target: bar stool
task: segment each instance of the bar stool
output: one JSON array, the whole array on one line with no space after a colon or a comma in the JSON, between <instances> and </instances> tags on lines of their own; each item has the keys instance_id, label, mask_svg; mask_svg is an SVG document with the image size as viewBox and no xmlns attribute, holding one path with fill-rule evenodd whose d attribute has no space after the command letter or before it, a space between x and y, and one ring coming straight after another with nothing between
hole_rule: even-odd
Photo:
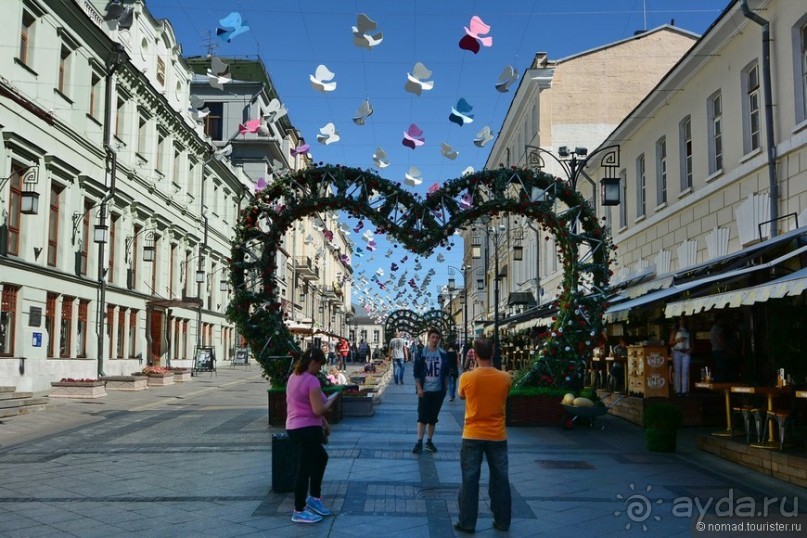
<instances>
[{"instance_id":1,"label":"bar stool","mask_svg":"<svg viewBox=\"0 0 807 538\"><path fill-rule=\"evenodd\" d=\"M747 444L751 444L751 436L753 431L756 430L757 434L757 441L759 438L759 424L757 416L761 416L761 409L748 405L739 405L741 406L733 407L732 410L734 415L740 414L743 419L743 428L745 435Z\"/></svg>"},{"instance_id":2,"label":"bar stool","mask_svg":"<svg viewBox=\"0 0 807 538\"><path fill-rule=\"evenodd\" d=\"M778 409L780 410L773 410L767 411L765 429L767 429L767 423L769 419L777 423L779 438L779 446L782 451L784 443L786 427L790 424L790 411L788 410Z\"/></svg>"}]
</instances>

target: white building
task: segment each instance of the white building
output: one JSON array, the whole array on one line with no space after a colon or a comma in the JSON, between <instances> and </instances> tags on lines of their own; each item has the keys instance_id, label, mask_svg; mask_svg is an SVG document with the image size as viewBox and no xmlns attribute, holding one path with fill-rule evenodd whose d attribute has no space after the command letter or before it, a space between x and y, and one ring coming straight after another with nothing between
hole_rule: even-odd
<instances>
[{"instance_id":1,"label":"white building","mask_svg":"<svg viewBox=\"0 0 807 538\"><path fill-rule=\"evenodd\" d=\"M61 378L96 378L100 375L130 374L150 364L190 366L196 345L214 347L218 359L225 358L235 342L234 330L223 317L229 295L218 283L225 274L232 226L237 210L237 197L248 181L241 171L214 157L213 148L188 110L191 72L167 22L153 20L141 2L127 3L131 17L104 21L104 0L15 0L4 3L9 29L0 36L1 49L0 110L2 187L3 226L0 230L0 283L2 298L0 321L0 385L17 387L18 391L44 391ZM20 203L24 191L33 189L40 195L38 215L21 214ZM97 223L107 228L107 243L92 242ZM38 172L36 184L24 184L20 177L32 178Z\"/></svg>"}]
</instances>

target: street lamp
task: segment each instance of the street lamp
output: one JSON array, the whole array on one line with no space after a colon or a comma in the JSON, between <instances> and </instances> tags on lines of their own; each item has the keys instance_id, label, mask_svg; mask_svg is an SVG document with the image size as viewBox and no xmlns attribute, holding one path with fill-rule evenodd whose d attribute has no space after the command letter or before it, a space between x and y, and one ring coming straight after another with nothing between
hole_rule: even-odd
<instances>
[{"instance_id":1,"label":"street lamp","mask_svg":"<svg viewBox=\"0 0 807 538\"><path fill-rule=\"evenodd\" d=\"M499 281L500 277L499 258L499 247L502 239L508 239L510 230L507 225L490 226L490 217L486 215L479 219L485 227L486 240L485 249L485 271L486 275L489 256L488 250L492 235L494 247L494 277L495 281L494 286L494 355L493 359L494 367L501 369L501 359L499 343ZM475 234L472 240L472 258L477 259L481 258L481 246L479 236ZM519 227L514 227L513 240L520 245L520 239L523 235L523 230ZM517 258L514 251L514 261L520 261L523 257L523 249L519 249ZM479 279L477 285L478 289L482 289Z\"/></svg>"},{"instance_id":2,"label":"street lamp","mask_svg":"<svg viewBox=\"0 0 807 538\"><path fill-rule=\"evenodd\" d=\"M620 165L620 145L612 145L601 147L591 153L584 147L570 148L566 146L559 146L557 156L548 150L537 146L525 145L526 167L542 170L545 166L543 155L547 155L560 165L566 175L572 190L576 190L579 177L581 172L594 187L596 183L583 171L594 156L601 155L600 166L605 169L605 177L600 181L601 199L601 204L605 206L620 205L620 181L617 171Z\"/></svg>"},{"instance_id":3,"label":"street lamp","mask_svg":"<svg viewBox=\"0 0 807 538\"><path fill-rule=\"evenodd\" d=\"M466 272L471 268L464 264L460 270L452 265L448 265L448 274L450 275L448 281L448 290L455 290L455 279L451 276L456 272L461 273L463 280L463 300L462 298L463 306L463 345L467 345L467 332L468 314L467 307L468 309L467 293L468 293Z\"/></svg>"}]
</instances>

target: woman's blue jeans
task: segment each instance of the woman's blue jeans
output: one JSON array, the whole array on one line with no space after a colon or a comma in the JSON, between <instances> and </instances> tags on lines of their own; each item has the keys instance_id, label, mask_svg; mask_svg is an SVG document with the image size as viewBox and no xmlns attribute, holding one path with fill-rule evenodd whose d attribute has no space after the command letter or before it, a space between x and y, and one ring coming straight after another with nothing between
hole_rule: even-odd
<instances>
[{"instance_id":1,"label":"woman's blue jeans","mask_svg":"<svg viewBox=\"0 0 807 538\"><path fill-rule=\"evenodd\" d=\"M465 529L475 529L478 514L479 494L479 485L483 453L487 459L490 476L488 490L491 511L495 521L500 527L509 528L511 521L511 494L509 480L507 441L490 441L484 440L462 439L460 457L462 480L458 498L459 510L459 525Z\"/></svg>"}]
</instances>

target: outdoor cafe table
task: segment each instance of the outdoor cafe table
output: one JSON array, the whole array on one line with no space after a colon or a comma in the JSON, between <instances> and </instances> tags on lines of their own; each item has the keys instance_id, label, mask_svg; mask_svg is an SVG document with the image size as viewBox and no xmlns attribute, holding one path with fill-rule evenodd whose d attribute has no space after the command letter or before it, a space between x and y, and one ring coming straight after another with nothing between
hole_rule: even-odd
<instances>
[{"instance_id":1,"label":"outdoor cafe table","mask_svg":"<svg viewBox=\"0 0 807 538\"><path fill-rule=\"evenodd\" d=\"M731 388L731 393L752 394L765 394L767 397L767 411L774 411L773 403L775 396L789 393L792 387L790 386L781 387L769 386L736 386ZM768 440L764 442L756 444L750 445L758 448L779 448L779 444L775 441L773 427L768 428ZM769 416L765 420L772 420Z\"/></svg>"},{"instance_id":2,"label":"outdoor cafe table","mask_svg":"<svg viewBox=\"0 0 807 538\"><path fill-rule=\"evenodd\" d=\"M725 431L712 432L712 435L717 436L730 437L734 435L732 421L732 415L730 401L730 394L733 392L735 388L741 388L741 384L728 382L723 383L705 382L696 382L694 387L708 390L717 391L723 391L726 411L726 421L727 427Z\"/></svg>"},{"instance_id":3,"label":"outdoor cafe table","mask_svg":"<svg viewBox=\"0 0 807 538\"><path fill-rule=\"evenodd\" d=\"M807 399L807 390L802 390L800 391L796 391L795 396L796 398L800 398Z\"/></svg>"}]
</instances>

